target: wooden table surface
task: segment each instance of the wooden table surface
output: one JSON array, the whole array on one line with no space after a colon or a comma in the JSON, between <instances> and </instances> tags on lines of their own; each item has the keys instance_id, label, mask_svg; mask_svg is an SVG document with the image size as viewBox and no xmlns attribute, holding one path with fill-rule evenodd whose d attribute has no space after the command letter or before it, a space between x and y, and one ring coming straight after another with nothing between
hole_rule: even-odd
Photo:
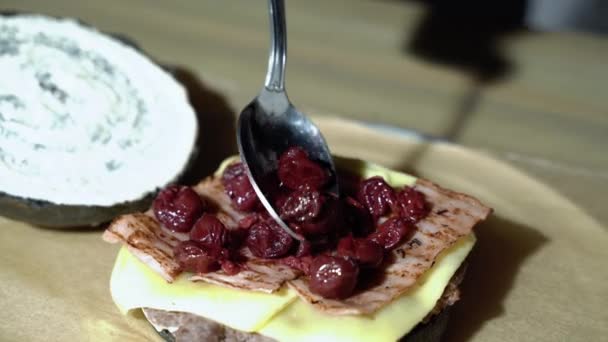
<instances>
[{"instance_id":1,"label":"wooden table surface","mask_svg":"<svg viewBox=\"0 0 608 342\"><path fill-rule=\"evenodd\" d=\"M475 82L471 74L454 65L438 64L408 50L420 24L427 14L425 7L416 2L356 0L287 1L289 42L287 85L292 102L306 112L316 115L332 115L415 130L435 136L444 137L466 146L487 151L547 183L584 208L604 225L608 227L608 212L605 208L608 187L608 39L598 36L568 33L515 33L496 40L493 47L509 68L505 73L491 82ZM262 0L229 0L221 1L181 0L175 1L139 0L75 1L3 0L0 8L40 12L53 15L77 17L106 31L126 34L138 42L141 47L160 62L185 68L227 99L233 113L238 111L257 93L265 75L268 42L266 2Z\"/></svg>"}]
</instances>

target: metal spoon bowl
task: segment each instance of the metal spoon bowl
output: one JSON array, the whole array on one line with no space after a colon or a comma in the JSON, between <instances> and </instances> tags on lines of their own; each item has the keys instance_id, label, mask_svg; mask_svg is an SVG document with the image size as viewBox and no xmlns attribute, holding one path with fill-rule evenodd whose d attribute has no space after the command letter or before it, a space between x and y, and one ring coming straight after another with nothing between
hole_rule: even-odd
<instances>
[{"instance_id":1,"label":"metal spoon bowl","mask_svg":"<svg viewBox=\"0 0 608 342\"><path fill-rule=\"evenodd\" d=\"M248 105L244 108L239 117L237 131L237 142L242 162L247 166L249 178L258 197L271 216L285 231L298 240L306 240L303 236L294 232L280 217L267 196L275 185L269 184L269 175L277 171L278 159L284 151L293 146L299 146L308 152L310 158L321 163L330 170L331 179L326 191L337 197L339 193L335 166L330 151L320 131L306 115L296 109L290 102L285 91L284 80L287 44L286 37L286 28L284 4L284 0L269 0L271 46L267 73L264 87L259 95Z\"/></svg>"}]
</instances>

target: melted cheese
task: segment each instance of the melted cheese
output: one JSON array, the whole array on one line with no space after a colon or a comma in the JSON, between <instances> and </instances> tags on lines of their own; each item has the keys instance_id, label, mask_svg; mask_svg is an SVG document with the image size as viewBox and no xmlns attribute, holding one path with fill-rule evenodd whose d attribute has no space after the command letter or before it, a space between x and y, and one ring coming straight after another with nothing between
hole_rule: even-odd
<instances>
[{"instance_id":1,"label":"melted cheese","mask_svg":"<svg viewBox=\"0 0 608 342\"><path fill-rule=\"evenodd\" d=\"M233 328L245 331L255 331L281 341L362 341L394 341L407 333L423 319L432 309L453 275L464 260L474 244L476 238L471 234L441 254L434 266L425 274L416 287L379 311L371 316L331 316L320 313L297 298L292 291L284 290L274 295L235 290L204 283L192 283L183 276L179 277L174 283L169 284L134 257L124 247L120 252L112 274L111 289L113 299L124 314L131 309L146 307L171 311L184 311L206 317Z\"/></svg>"},{"instance_id":2,"label":"melted cheese","mask_svg":"<svg viewBox=\"0 0 608 342\"><path fill-rule=\"evenodd\" d=\"M299 342L309 341L322 342L366 342L395 341L406 334L420 322L431 311L442 294L449 281L469 253L475 242L475 238L472 234L463 238L455 245L441 255L432 269L428 271L415 288L403 295L397 300L370 316L331 316L321 313L304 302L299 300L294 302L268 322L259 332L264 335L274 338L280 341Z\"/></svg>"},{"instance_id":3,"label":"melted cheese","mask_svg":"<svg viewBox=\"0 0 608 342\"><path fill-rule=\"evenodd\" d=\"M297 296L284 288L276 294L271 294L233 289L202 282L193 282L189 280L187 274L182 274L172 283L168 283L160 276L132 255L124 246L119 253L112 274L110 286L113 299L123 314L132 309L145 307L170 311L177 311L188 312L201 316L210 318L229 327L244 331L256 331L273 316L294 300Z\"/></svg>"},{"instance_id":4,"label":"melted cheese","mask_svg":"<svg viewBox=\"0 0 608 342\"><path fill-rule=\"evenodd\" d=\"M356 159L334 156L335 162L339 167L339 169L347 170L359 176L364 179L376 176L382 176L386 182L396 189L404 186L411 186L415 184L417 178L411 175L404 173L391 170L374 163L369 162Z\"/></svg>"}]
</instances>

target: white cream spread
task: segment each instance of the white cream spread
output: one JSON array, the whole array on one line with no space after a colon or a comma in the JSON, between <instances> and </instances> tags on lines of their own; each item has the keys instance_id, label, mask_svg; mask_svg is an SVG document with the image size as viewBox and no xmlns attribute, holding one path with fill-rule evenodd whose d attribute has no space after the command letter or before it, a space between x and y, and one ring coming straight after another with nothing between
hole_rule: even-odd
<instances>
[{"instance_id":1,"label":"white cream spread","mask_svg":"<svg viewBox=\"0 0 608 342\"><path fill-rule=\"evenodd\" d=\"M70 19L57 19L40 16L19 15L15 16L0 16L0 191L21 197L44 200L59 204L92 205L106 206L127 201L137 200L147 193L165 185L183 170L192 151L197 133L196 115L189 104L183 87L157 65L130 46Z\"/></svg>"}]
</instances>

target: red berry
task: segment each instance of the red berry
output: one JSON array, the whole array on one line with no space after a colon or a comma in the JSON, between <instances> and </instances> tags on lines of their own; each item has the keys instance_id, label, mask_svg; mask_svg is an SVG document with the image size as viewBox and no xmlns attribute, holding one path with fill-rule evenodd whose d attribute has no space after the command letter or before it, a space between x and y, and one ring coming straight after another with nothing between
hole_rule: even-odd
<instances>
[{"instance_id":1,"label":"red berry","mask_svg":"<svg viewBox=\"0 0 608 342\"><path fill-rule=\"evenodd\" d=\"M228 275L234 275L240 272L241 268L238 264L232 261L228 260L220 260L221 269Z\"/></svg>"},{"instance_id":2,"label":"red berry","mask_svg":"<svg viewBox=\"0 0 608 342\"><path fill-rule=\"evenodd\" d=\"M378 244L388 251L398 245L408 235L415 229L407 220L400 217L391 217L379 226L377 230L368 236L368 239Z\"/></svg>"},{"instance_id":3,"label":"red berry","mask_svg":"<svg viewBox=\"0 0 608 342\"><path fill-rule=\"evenodd\" d=\"M232 204L236 209L244 211L251 211L258 207L260 204L254 189L249 180L244 164L240 163L234 163L226 168L222 176L222 182L224 186L226 194L230 197Z\"/></svg>"},{"instance_id":4,"label":"red berry","mask_svg":"<svg viewBox=\"0 0 608 342\"><path fill-rule=\"evenodd\" d=\"M376 243L370 240L361 239L357 239L356 244L355 258L361 266L371 268L375 268L379 266L382 262L384 257L384 252L383 247Z\"/></svg>"},{"instance_id":5,"label":"red berry","mask_svg":"<svg viewBox=\"0 0 608 342\"><path fill-rule=\"evenodd\" d=\"M153 204L153 210L156 218L168 229L179 232L188 232L199 217L202 215L205 205L200 196L189 187L172 185L159 192Z\"/></svg>"},{"instance_id":6,"label":"red berry","mask_svg":"<svg viewBox=\"0 0 608 342\"><path fill-rule=\"evenodd\" d=\"M361 266L371 268L378 267L382 262L384 255L384 250L380 245L372 241L364 239L355 239L350 235L339 240L337 250L338 255L352 258L358 261Z\"/></svg>"},{"instance_id":7,"label":"red berry","mask_svg":"<svg viewBox=\"0 0 608 342\"><path fill-rule=\"evenodd\" d=\"M410 187L406 187L396 194L393 209L397 214L412 223L416 223L428 215L429 210L429 206L425 198L424 194Z\"/></svg>"},{"instance_id":8,"label":"red berry","mask_svg":"<svg viewBox=\"0 0 608 342\"><path fill-rule=\"evenodd\" d=\"M355 240L354 239L351 234L348 236L343 238L338 241L337 247L337 251L338 255L342 255L341 256L354 258L356 254Z\"/></svg>"},{"instance_id":9,"label":"red berry","mask_svg":"<svg viewBox=\"0 0 608 342\"><path fill-rule=\"evenodd\" d=\"M291 147L280 156L278 163L278 176L282 184L290 189L295 190L303 186L308 186L315 190L321 189L328 181L330 176L328 171L320 165L309 159L307 152L299 147Z\"/></svg>"},{"instance_id":10,"label":"red berry","mask_svg":"<svg viewBox=\"0 0 608 342\"><path fill-rule=\"evenodd\" d=\"M319 191L313 190L308 186L304 186L301 188L294 191L288 195L282 200L280 201L279 214L282 219L288 221L303 222L312 220L316 218L320 215L325 199L320 193Z\"/></svg>"},{"instance_id":11,"label":"red berry","mask_svg":"<svg viewBox=\"0 0 608 342\"><path fill-rule=\"evenodd\" d=\"M275 222L271 219L258 222L251 227L248 231L248 235L246 239L246 244L252 253L256 256L262 258L276 258L284 256L289 253L293 243L292 237L287 233Z\"/></svg>"},{"instance_id":12,"label":"red berry","mask_svg":"<svg viewBox=\"0 0 608 342\"><path fill-rule=\"evenodd\" d=\"M314 236L327 235L337 230L344 224L341 222L342 214L342 207L338 200L332 197L327 197L321 213L313 220L302 222L297 224L298 232L300 232L307 236Z\"/></svg>"},{"instance_id":13,"label":"red berry","mask_svg":"<svg viewBox=\"0 0 608 342\"><path fill-rule=\"evenodd\" d=\"M357 196L360 203L363 204L374 217L379 217L387 213L394 201L395 196L393 188L384 181L383 177L375 176L361 182Z\"/></svg>"},{"instance_id":14,"label":"red berry","mask_svg":"<svg viewBox=\"0 0 608 342\"><path fill-rule=\"evenodd\" d=\"M217 255L225 245L227 241L227 231L224 225L215 215L205 213L196 223L190 233L190 239L194 241L211 253L216 253Z\"/></svg>"},{"instance_id":15,"label":"red berry","mask_svg":"<svg viewBox=\"0 0 608 342\"><path fill-rule=\"evenodd\" d=\"M357 264L349 258L338 257L336 256L320 255L315 258L312 263L310 269L310 279L309 286L312 292L320 295L323 297L333 299L344 299L351 295L356 286L359 272L359 268Z\"/></svg>"},{"instance_id":16,"label":"red berry","mask_svg":"<svg viewBox=\"0 0 608 342\"><path fill-rule=\"evenodd\" d=\"M208 273L217 270L219 266L218 261L218 255L211 253L197 244L195 241L185 241L178 244L173 251L175 259L184 271L196 273Z\"/></svg>"}]
</instances>

